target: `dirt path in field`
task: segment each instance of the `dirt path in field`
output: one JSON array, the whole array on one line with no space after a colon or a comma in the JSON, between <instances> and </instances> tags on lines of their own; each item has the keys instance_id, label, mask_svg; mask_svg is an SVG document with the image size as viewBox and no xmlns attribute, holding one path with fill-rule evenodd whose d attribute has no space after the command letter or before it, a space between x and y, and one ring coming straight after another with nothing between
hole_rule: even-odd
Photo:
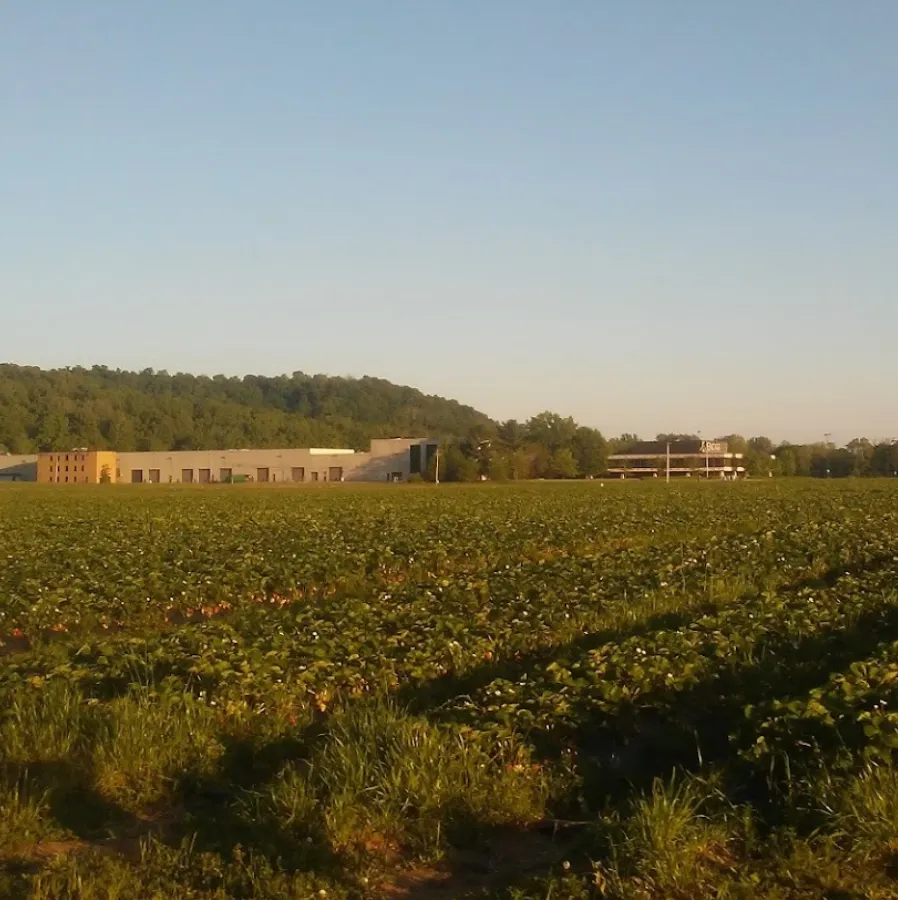
<instances>
[{"instance_id":1,"label":"dirt path in field","mask_svg":"<svg viewBox=\"0 0 898 900\"><path fill-rule=\"evenodd\" d=\"M136 818L121 834L100 838L76 837L72 839L41 841L19 845L0 855L0 871L4 868L36 873L46 864L59 857L91 851L122 858L132 863L138 863L141 858L141 843L144 838L154 835L162 838L173 822L172 817Z\"/></svg>"},{"instance_id":2,"label":"dirt path in field","mask_svg":"<svg viewBox=\"0 0 898 900\"><path fill-rule=\"evenodd\" d=\"M478 890L503 888L529 875L544 874L562 865L571 847L570 838L550 830L529 830L503 833L493 838L484 850L455 853L444 864L412 867L384 880L378 890L378 896L392 900L453 900Z\"/></svg>"},{"instance_id":3,"label":"dirt path in field","mask_svg":"<svg viewBox=\"0 0 898 900\"><path fill-rule=\"evenodd\" d=\"M509 886L530 875L541 875L560 868L572 849L571 836L544 828L536 830L502 832L493 837L483 849L456 852L440 864L411 866L386 875L373 887L371 896L391 900L455 900L473 892ZM120 857L136 865L141 860L141 840L151 834L164 835L165 823L146 821L129 830L128 835L94 840L80 839L48 841L20 845L11 852L0 856L0 869L37 873L55 858L92 851Z\"/></svg>"},{"instance_id":4,"label":"dirt path in field","mask_svg":"<svg viewBox=\"0 0 898 900\"><path fill-rule=\"evenodd\" d=\"M92 850L111 855L117 855L131 862L140 862L140 838L113 838L99 841L88 841L78 839L36 842L17 846L6 853L0 855L0 870L15 871L37 874L46 864L59 857L86 852Z\"/></svg>"}]
</instances>

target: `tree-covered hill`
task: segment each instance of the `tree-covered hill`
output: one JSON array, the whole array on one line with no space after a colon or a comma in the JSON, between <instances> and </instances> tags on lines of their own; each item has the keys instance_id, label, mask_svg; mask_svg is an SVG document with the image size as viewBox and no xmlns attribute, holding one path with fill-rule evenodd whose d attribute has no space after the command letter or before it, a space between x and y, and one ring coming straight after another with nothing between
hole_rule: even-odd
<instances>
[{"instance_id":1,"label":"tree-covered hill","mask_svg":"<svg viewBox=\"0 0 898 900\"><path fill-rule=\"evenodd\" d=\"M2 363L0 367L0 450L15 453L68 449L77 446L125 451L157 449L209 449L243 447L309 446L347 446L366 450L370 438L405 435L465 436L494 425L487 416L457 402L368 376L357 379L295 373L289 376L207 377L147 370L137 373L100 367L45 370Z\"/></svg>"}]
</instances>

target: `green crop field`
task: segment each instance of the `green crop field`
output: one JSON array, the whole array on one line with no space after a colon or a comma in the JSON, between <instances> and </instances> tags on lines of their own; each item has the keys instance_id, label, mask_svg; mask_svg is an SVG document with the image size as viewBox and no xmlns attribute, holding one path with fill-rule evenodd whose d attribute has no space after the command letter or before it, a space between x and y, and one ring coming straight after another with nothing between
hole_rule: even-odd
<instances>
[{"instance_id":1,"label":"green crop field","mask_svg":"<svg viewBox=\"0 0 898 900\"><path fill-rule=\"evenodd\" d=\"M4 486L0 491L0 897L103 900L165 898L486 898L510 900L584 900L588 898L898 898L898 508L898 481L761 481L734 484L590 483L306 489Z\"/></svg>"}]
</instances>

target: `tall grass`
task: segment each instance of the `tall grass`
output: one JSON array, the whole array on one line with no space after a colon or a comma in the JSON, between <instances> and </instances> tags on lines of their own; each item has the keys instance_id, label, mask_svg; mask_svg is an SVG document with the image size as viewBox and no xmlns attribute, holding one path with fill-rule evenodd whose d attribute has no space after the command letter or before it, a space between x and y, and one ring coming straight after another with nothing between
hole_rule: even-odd
<instances>
[{"instance_id":1,"label":"tall grass","mask_svg":"<svg viewBox=\"0 0 898 900\"><path fill-rule=\"evenodd\" d=\"M334 713L323 737L308 761L288 766L266 792L261 805L286 829L308 837L323 836L336 848L402 846L429 857L440 854L449 830L458 838L483 826L531 822L543 815L550 788L549 779L537 768L529 765L520 749L511 745L493 754L475 739L451 732L407 713L387 699L355 704Z\"/></svg>"},{"instance_id":2,"label":"tall grass","mask_svg":"<svg viewBox=\"0 0 898 900\"><path fill-rule=\"evenodd\" d=\"M189 694L152 694L141 689L132 692L108 704L105 710L104 725L93 748L94 783L101 794L127 808L138 809L176 797L181 787L214 775L223 750L214 710Z\"/></svg>"},{"instance_id":3,"label":"tall grass","mask_svg":"<svg viewBox=\"0 0 898 900\"><path fill-rule=\"evenodd\" d=\"M0 754L5 761L19 763L72 762L84 757L96 735L100 722L98 710L88 704L85 698L77 688L61 681L50 680L38 686L26 685L12 694L0 727Z\"/></svg>"},{"instance_id":4,"label":"tall grass","mask_svg":"<svg viewBox=\"0 0 898 900\"><path fill-rule=\"evenodd\" d=\"M603 874L602 880L614 897L657 897L669 900L685 900L709 895L713 883L720 880L720 874L733 868L733 848L737 838L730 816L722 813L719 795L702 780L675 775L668 781L656 779L650 791L632 802L629 814L612 843L611 863Z\"/></svg>"},{"instance_id":5,"label":"tall grass","mask_svg":"<svg viewBox=\"0 0 898 900\"><path fill-rule=\"evenodd\" d=\"M0 758L7 768L52 782L56 790L76 787L93 791L106 800L134 810L172 798L185 783L212 774L223 751L214 710L188 694L157 693L145 688L136 688L124 696L103 704L84 696L76 687L50 680L40 687L27 686L15 692L0 726Z\"/></svg>"},{"instance_id":6,"label":"tall grass","mask_svg":"<svg viewBox=\"0 0 898 900\"><path fill-rule=\"evenodd\" d=\"M892 863L898 859L898 768L888 762L868 762L859 772L835 778L825 774L812 784L812 795L826 814L821 832L833 837L855 858L865 863L872 861Z\"/></svg>"},{"instance_id":7,"label":"tall grass","mask_svg":"<svg viewBox=\"0 0 898 900\"><path fill-rule=\"evenodd\" d=\"M23 777L13 784L0 784L0 859L13 857L21 850L36 841L54 839L62 836L60 830L54 827L49 812L47 794L27 782Z\"/></svg>"}]
</instances>

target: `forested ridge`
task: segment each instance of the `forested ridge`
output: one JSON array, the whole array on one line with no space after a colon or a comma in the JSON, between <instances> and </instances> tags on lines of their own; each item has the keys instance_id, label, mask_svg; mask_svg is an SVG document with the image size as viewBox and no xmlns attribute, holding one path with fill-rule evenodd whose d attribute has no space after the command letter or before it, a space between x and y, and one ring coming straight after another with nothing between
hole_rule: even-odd
<instances>
[{"instance_id":1,"label":"forested ridge","mask_svg":"<svg viewBox=\"0 0 898 900\"><path fill-rule=\"evenodd\" d=\"M0 367L0 450L16 453L69 449L77 446L124 451L299 446L345 446L366 450L370 438L409 435L468 435L476 426L490 426L490 418L468 406L373 377L351 378L295 373L288 376L211 377L151 370L132 372L100 367L45 370L3 363Z\"/></svg>"}]
</instances>

